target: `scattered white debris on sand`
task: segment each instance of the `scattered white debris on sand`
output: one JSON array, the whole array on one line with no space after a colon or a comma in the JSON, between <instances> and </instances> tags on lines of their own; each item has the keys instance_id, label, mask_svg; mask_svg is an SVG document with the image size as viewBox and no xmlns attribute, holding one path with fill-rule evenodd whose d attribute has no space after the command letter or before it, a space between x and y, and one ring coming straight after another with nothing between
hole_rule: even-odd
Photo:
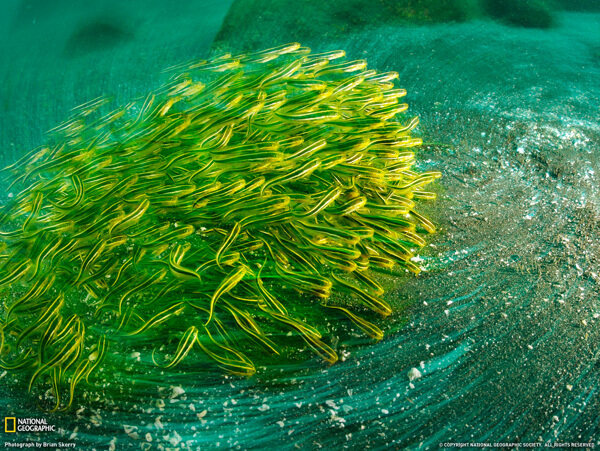
<instances>
[{"instance_id":1,"label":"scattered white debris on sand","mask_svg":"<svg viewBox=\"0 0 600 451\"><path fill-rule=\"evenodd\" d=\"M422 374L417 368L413 367L408 372L408 377L411 382L417 379L422 377Z\"/></svg>"}]
</instances>

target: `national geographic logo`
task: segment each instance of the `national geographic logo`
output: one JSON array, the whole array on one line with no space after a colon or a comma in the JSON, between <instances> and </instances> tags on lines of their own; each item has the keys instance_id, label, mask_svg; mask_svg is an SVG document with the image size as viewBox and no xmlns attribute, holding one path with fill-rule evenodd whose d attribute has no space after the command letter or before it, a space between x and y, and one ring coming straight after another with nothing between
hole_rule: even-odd
<instances>
[{"instance_id":1,"label":"national geographic logo","mask_svg":"<svg viewBox=\"0 0 600 451\"><path fill-rule=\"evenodd\" d=\"M8 433L12 433L16 432L16 418L14 417L5 417L5 423L4 421L5 427L5 432Z\"/></svg>"},{"instance_id":2,"label":"national geographic logo","mask_svg":"<svg viewBox=\"0 0 600 451\"><path fill-rule=\"evenodd\" d=\"M46 419L42 418L27 418L5 417L4 426L4 430L6 433L25 432L56 432L55 425L51 425L47 423Z\"/></svg>"}]
</instances>

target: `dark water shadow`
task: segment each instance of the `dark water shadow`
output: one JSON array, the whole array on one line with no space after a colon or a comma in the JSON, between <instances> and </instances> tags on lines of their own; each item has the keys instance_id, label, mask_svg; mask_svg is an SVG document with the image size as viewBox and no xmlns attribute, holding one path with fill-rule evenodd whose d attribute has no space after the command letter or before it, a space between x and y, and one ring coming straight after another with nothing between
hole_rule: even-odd
<instances>
[{"instance_id":1,"label":"dark water shadow","mask_svg":"<svg viewBox=\"0 0 600 451\"><path fill-rule=\"evenodd\" d=\"M65 45L63 53L64 57L76 57L93 52L114 48L125 44L134 39L134 33L129 29L118 21L110 18L99 17L82 23L77 25L68 38Z\"/></svg>"}]
</instances>

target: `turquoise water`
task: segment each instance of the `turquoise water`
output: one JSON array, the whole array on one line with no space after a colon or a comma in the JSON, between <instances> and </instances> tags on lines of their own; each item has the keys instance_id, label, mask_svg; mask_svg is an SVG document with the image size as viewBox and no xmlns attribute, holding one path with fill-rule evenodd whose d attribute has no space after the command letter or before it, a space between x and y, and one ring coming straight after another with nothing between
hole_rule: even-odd
<instances>
[{"instance_id":1,"label":"turquoise water","mask_svg":"<svg viewBox=\"0 0 600 451\"><path fill-rule=\"evenodd\" d=\"M600 352L600 218L599 191L600 14L589 12L556 12L556 25L549 29L518 28L480 17L463 23L420 24L377 23L333 33L303 36L303 43L317 51L342 48L353 58L366 58L373 69L398 71L412 111L421 117L420 130L425 142L436 143L420 150L420 167L444 172L437 199L427 212L441 228L421 255L427 272L398 282L389 302L409 307L389 322L398 325L380 343L368 344L366 340L340 344L346 359L330 367L307 355L307 362L263 368L250 380L194 368L193 376L176 372L157 373L145 358L123 352L120 374L101 374L99 386L88 386L72 412L57 414L42 413L20 378L1 372L2 416L44 417L60 431L35 437L19 435L18 440L72 441L79 449L228 449L341 449L438 448L442 442L582 442L600 445L600 400L598 376ZM194 1L175 6L160 2L93 3L85 10L66 0L49 7L45 2L7 1L3 4L0 80L0 145L2 162L12 162L25 151L43 142L43 132L62 120L73 106L102 94L112 94L120 104L154 87L160 80L160 69L178 62L207 55L230 5L225 2ZM220 39L218 46L244 50L258 42L264 47L295 39L293 30L282 30L281 21L257 10L252 18L263 26L258 38L241 29Z\"/></svg>"}]
</instances>

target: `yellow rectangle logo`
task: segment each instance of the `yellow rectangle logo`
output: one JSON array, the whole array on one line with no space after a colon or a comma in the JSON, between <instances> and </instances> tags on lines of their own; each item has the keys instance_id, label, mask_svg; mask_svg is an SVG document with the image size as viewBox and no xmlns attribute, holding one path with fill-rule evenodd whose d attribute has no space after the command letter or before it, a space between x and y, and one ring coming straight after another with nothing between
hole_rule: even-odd
<instances>
[{"instance_id":1,"label":"yellow rectangle logo","mask_svg":"<svg viewBox=\"0 0 600 451\"><path fill-rule=\"evenodd\" d=\"M14 417L5 417L5 432L9 433L13 433L16 432L16 418Z\"/></svg>"}]
</instances>

